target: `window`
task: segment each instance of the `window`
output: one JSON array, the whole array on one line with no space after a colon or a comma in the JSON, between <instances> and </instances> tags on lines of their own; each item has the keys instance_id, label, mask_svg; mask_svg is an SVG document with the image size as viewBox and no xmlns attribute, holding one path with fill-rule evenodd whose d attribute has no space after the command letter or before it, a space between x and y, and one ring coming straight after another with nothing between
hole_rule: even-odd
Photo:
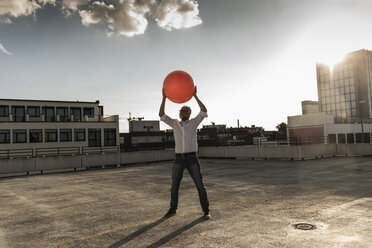
<instances>
[{"instance_id":1,"label":"window","mask_svg":"<svg viewBox=\"0 0 372 248\"><path fill-rule=\"evenodd\" d=\"M8 117L9 115L9 106L1 105L0 106L0 117Z\"/></svg>"},{"instance_id":2,"label":"window","mask_svg":"<svg viewBox=\"0 0 372 248\"><path fill-rule=\"evenodd\" d=\"M345 138L345 134L340 134L336 135L338 136L338 143L346 143L345 140L346 142Z\"/></svg>"},{"instance_id":3,"label":"window","mask_svg":"<svg viewBox=\"0 0 372 248\"><path fill-rule=\"evenodd\" d=\"M71 108L71 115L73 115L74 121L81 121L81 108Z\"/></svg>"},{"instance_id":4,"label":"window","mask_svg":"<svg viewBox=\"0 0 372 248\"><path fill-rule=\"evenodd\" d=\"M83 115L85 116L94 117L94 108L83 108Z\"/></svg>"},{"instance_id":5,"label":"window","mask_svg":"<svg viewBox=\"0 0 372 248\"><path fill-rule=\"evenodd\" d=\"M352 133L347 133L347 143L349 144L350 143L354 143L354 134Z\"/></svg>"},{"instance_id":6,"label":"window","mask_svg":"<svg viewBox=\"0 0 372 248\"><path fill-rule=\"evenodd\" d=\"M17 122L21 122L25 121L25 107L23 106L12 106L13 121Z\"/></svg>"},{"instance_id":7,"label":"window","mask_svg":"<svg viewBox=\"0 0 372 248\"><path fill-rule=\"evenodd\" d=\"M331 144L335 144L336 142L336 134L328 134L328 143Z\"/></svg>"},{"instance_id":8,"label":"window","mask_svg":"<svg viewBox=\"0 0 372 248\"><path fill-rule=\"evenodd\" d=\"M44 116L45 114L45 121L47 122L51 122L55 121L54 107L43 107L42 109L43 111Z\"/></svg>"},{"instance_id":9,"label":"window","mask_svg":"<svg viewBox=\"0 0 372 248\"><path fill-rule=\"evenodd\" d=\"M58 140L57 133L57 129L46 129L45 132L45 142L57 142Z\"/></svg>"},{"instance_id":10,"label":"window","mask_svg":"<svg viewBox=\"0 0 372 248\"><path fill-rule=\"evenodd\" d=\"M10 143L10 130L0 130L0 144L3 143Z\"/></svg>"},{"instance_id":11,"label":"window","mask_svg":"<svg viewBox=\"0 0 372 248\"><path fill-rule=\"evenodd\" d=\"M104 145L107 146L116 146L116 129L104 129Z\"/></svg>"},{"instance_id":12,"label":"window","mask_svg":"<svg viewBox=\"0 0 372 248\"><path fill-rule=\"evenodd\" d=\"M69 116L68 111L68 107L57 107L56 109L57 115L61 116L60 117L60 121L66 121Z\"/></svg>"},{"instance_id":13,"label":"window","mask_svg":"<svg viewBox=\"0 0 372 248\"><path fill-rule=\"evenodd\" d=\"M74 140L77 141L84 141L86 140L85 135L85 129L74 129Z\"/></svg>"},{"instance_id":14,"label":"window","mask_svg":"<svg viewBox=\"0 0 372 248\"><path fill-rule=\"evenodd\" d=\"M28 106L27 108L27 112L30 117L40 117L40 107L38 106Z\"/></svg>"},{"instance_id":15,"label":"window","mask_svg":"<svg viewBox=\"0 0 372 248\"><path fill-rule=\"evenodd\" d=\"M356 133L355 135L355 139L356 143L362 143L362 136L363 138L362 133Z\"/></svg>"},{"instance_id":16,"label":"window","mask_svg":"<svg viewBox=\"0 0 372 248\"><path fill-rule=\"evenodd\" d=\"M65 142L72 141L72 130L70 129L60 129L60 140L61 142Z\"/></svg>"},{"instance_id":17,"label":"window","mask_svg":"<svg viewBox=\"0 0 372 248\"><path fill-rule=\"evenodd\" d=\"M88 129L88 146L91 147L100 147L101 145L101 129Z\"/></svg>"},{"instance_id":18,"label":"window","mask_svg":"<svg viewBox=\"0 0 372 248\"><path fill-rule=\"evenodd\" d=\"M42 130L40 129L31 129L29 132L29 139L30 143L33 143L42 142Z\"/></svg>"},{"instance_id":19,"label":"window","mask_svg":"<svg viewBox=\"0 0 372 248\"><path fill-rule=\"evenodd\" d=\"M13 130L13 143L26 143L27 134L25 129L15 129L17 130Z\"/></svg>"},{"instance_id":20,"label":"window","mask_svg":"<svg viewBox=\"0 0 372 248\"><path fill-rule=\"evenodd\" d=\"M370 143L370 133L364 133L363 136L363 143Z\"/></svg>"}]
</instances>

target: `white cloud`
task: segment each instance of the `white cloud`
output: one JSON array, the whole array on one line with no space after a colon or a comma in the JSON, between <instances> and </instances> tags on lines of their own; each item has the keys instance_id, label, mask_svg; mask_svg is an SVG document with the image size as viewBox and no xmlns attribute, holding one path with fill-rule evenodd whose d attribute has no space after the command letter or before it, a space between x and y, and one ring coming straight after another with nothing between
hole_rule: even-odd
<instances>
[{"instance_id":1,"label":"white cloud","mask_svg":"<svg viewBox=\"0 0 372 248\"><path fill-rule=\"evenodd\" d=\"M115 32L121 35L131 36L141 34L143 34L148 24L146 17L149 16L153 17L157 22L160 27L168 30L185 28L189 28L201 24L202 20L199 16L198 3L191 0L164 0L159 3L154 0L121 0L114 4L107 5L103 2L96 1L91 4L89 10L80 10L79 13L82 19L82 23L87 26L91 24L103 23L107 23L110 30L110 33Z\"/></svg>"},{"instance_id":2,"label":"white cloud","mask_svg":"<svg viewBox=\"0 0 372 248\"><path fill-rule=\"evenodd\" d=\"M32 14L38 9L41 7L36 1L28 0L1 0L0 3L0 16L3 15L8 15L13 17L26 16Z\"/></svg>"},{"instance_id":3,"label":"white cloud","mask_svg":"<svg viewBox=\"0 0 372 248\"><path fill-rule=\"evenodd\" d=\"M147 7L139 7L134 4L134 0L128 1L122 1L117 3L116 6L112 5L107 5L102 2L94 2L89 10L78 11L82 19L82 23L85 25L100 23L107 23L110 30L115 31L122 35L131 36L141 34L143 34L147 26L148 22L145 17L147 11Z\"/></svg>"},{"instance_id":4,"label":"white cloud","mask_svg":"<svg viewBox=\"0 0 372 248\"><path fill-rule=\"evenodd\" d=\"M6 50L4 46L0 43L0 51L8 55L12 55L12 53L11 53L7 50Z\"/></svg>"},{"instance_id":5,"label":"white cloud","mask_svg":"<svg viewBox=\"0 0 372 248\"><path fill-rule=\"evenodd\" d=\"M68 9L75 11L78 11L78 8L83 5L87 5L89 2L89 0L63 0L62 3L63 8Z\"/></svg>"},{"instance_id":6,"label":"white cloud","mask_svg":"<svg viewBox=\"0 0 372 248\"><path fill-rule=\"evenodd\" d=\"M160 5L156 14L155 13L155 18L159 26L168 30L185 28L189 28L198 25L202 23L202 19L198 16L199 14L198 3L194 1L182 0L163 0Z\"/></svg>"},{"instance_id":7,"label":"white cloud","mask_svg":"<svg viewBox=\"0 0 372 248\"><path fill-rule=\"evenodd\" d=\"M144 33L148 24L147 18L151 17L155 19L159 26L167 30L189 28L203 23L199 15L198 3L193 0L164 0L160 1L154 0L121 0L111 1L113 4L107 4L103 1L77 0L0 0L0 22L5 23L11 23L10 17L16 17L34 14L37 9L42 9L46 4L51 4L55 6L60 6L62 10L67 16L73 13L78 13L81 18L82 24L86 26L93 24L103 23L107 25L108 29L107 31L109 35L116 34L128 36L140 35Z\"/></svg>"}]
</instances>

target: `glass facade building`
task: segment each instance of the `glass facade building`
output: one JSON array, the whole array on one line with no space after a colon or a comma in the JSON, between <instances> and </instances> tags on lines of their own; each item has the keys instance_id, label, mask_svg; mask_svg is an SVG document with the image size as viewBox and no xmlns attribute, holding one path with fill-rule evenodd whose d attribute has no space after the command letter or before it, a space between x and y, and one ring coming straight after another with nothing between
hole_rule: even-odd
<instances>
[{"instance_id":1,"label":"glass facade building","mask_svg":"<svg viewBox=\"0 0 372 248\"><path fill-rule=\"evenodd\" d=\"M319 105L320 111L334 116L336 122L347 123L359 123L363 119L364 122L369 122L372 116L371 104L372 86L372 52L367 50L361 50L347 54L344 60L333 67L319 63L317 65L317 80Z\"/></svg>"}]
</instances>

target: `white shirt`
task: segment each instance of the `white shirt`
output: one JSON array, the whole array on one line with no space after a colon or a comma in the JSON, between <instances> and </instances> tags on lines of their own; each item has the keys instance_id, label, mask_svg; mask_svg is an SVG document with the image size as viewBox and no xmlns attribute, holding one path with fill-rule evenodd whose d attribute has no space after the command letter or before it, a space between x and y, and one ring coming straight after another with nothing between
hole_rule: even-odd
<instances>
[{"instance_id":1,"label":"white shirt","mask_svg":"<svg viewBox=\"0 0 372 248\"><path fill-rule=\"evenodd\" d=\"M200 111L198 115L195 118L181 122L176 119L172 119L167 115L165 114L159 119L164 122L173 128L173 131L175 143L175 153L184 153L197 152L198 148L197 141L197 128L204 118L208 117L207 112Z\"/></svg>"}]
</instances>

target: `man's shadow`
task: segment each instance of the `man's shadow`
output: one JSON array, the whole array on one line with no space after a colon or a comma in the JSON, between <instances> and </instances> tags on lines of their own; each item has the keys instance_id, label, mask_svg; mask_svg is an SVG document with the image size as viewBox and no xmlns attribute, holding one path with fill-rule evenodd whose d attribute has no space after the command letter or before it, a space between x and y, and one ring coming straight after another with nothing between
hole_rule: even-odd
<instances>
[{"instance_id":1,"label":"man's shadow","mask_svg":"<svg viewBox=\"0 0 372 248\"><path fill-rule=\"evenodd\" d=\"M203 217L201 217L184 226L180 228L165 236L164 237L148 246L148 248L156 248L161 246L168 242L172 239L184 232L190 229L196 225L203 222L207 220Z\"/></svg>"},{"instance_id":2,"label":"man's shadow","mask_svg":"<svg viewBox=\"0 0 372 248\"><path fill-rule=\"evenodd\" d=\"M154 222L149 224L150 225L145 226L138 230L134 232L122 239L107 247L110 248L116 248L121 246L127 243L133 239L146 232L152 228L160 224L166 220L168 218L163 217L158 220Z\"/></svg>"},{"instance_id":3,"label":"man's shadow","mask_svg":"<svg viewBox=\"0 0 372 248\"><path fill-rule=\"evenodd\" d=\"M148 246L150 248L160 247L162 245L166 243L183 232L190 229L194 226L206 220L205 218L201 217L182 227L165 236L164 237ZM117 248L127 243L133 239L146 232L152 228L160 224L169 218L162 217L162 218L146 226L145 226L138 230L132 233L126 237L107 247L109 248Z\"/></svg>"}]
</instances>

